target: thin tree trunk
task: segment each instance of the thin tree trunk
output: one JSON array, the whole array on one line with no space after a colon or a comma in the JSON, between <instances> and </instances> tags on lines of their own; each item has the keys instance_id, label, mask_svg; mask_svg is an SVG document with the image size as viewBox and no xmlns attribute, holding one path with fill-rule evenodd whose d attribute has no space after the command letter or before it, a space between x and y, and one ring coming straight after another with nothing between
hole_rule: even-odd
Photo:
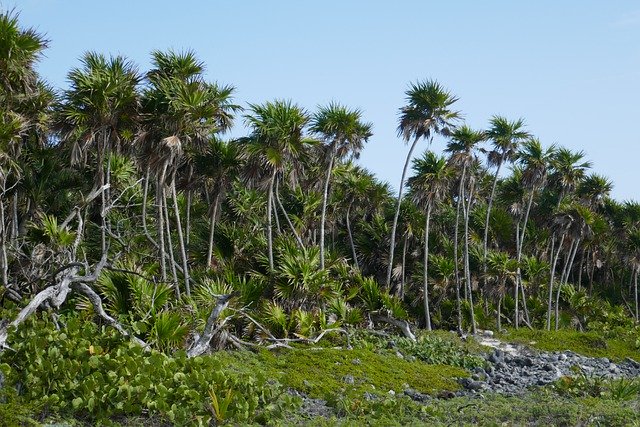
<instances>
[{"instance_id":1,"label":"thin tree trunk","mask_svg":"<svg viewBox=\"0 0 640 427\"><path fill-rule=\"evenodd\" d=\"M12 223L11 238L10 243L11 241L11 247L16 248L17 246L18 232L19 227L18 226L18 192L17 189L12 198Z\"/></svg>"},{"instance_id":2,"label":"thin tree trunk","mask_svg":"<svg viewBox=\"0 0 640 427\"><path fill-rule=\"evenodd\" d=\"M325 265L325 253L324 249L325 239L325 230L326 212L328 200L329 186L335 155L335 143L331 149L329 164L324 184L323 199L321 216L320 231L320 269L324 271Z\"/></svg>"},{"instance_id":3,"label":"thin tree trunk","mask_svg":"<svg viewBox=\"0 0 640 427\"><path fill-rule=\"evenodd\" d=\"M640 321L639 312L639 306L638 285L638 268L634 268L634 288L635 310L635 316L636 322Z\"/></svg>"},{"instance_id":4,"label":"thin tree trunk","mask_svg":"<svg viewBox=\"0 0 640 427\"><path fill-rule=\"evenodd\" d=\"M269 262L270 272L273 272L274 268L273 250L273 246L272 215L273 197L275 177L276 177L276 173L274 170L269 187L268 193L267 214L268 218L267 229L267 233L268 255Z\"/></svg>"},{"instance_id":5,"label":"thin tree trunk","mask_svg":"<svg viewBox=\"0 0 640 427\"><path fill-rule=\"evenodd\" d=\"M460 197L458 197L456 214L456 218L454 236L454 267L456 286L456 301L458 328L458 332L461 333L462 331L462 314L461 301L460 288L461 286L459 273L458 246L459 225L460 209ZM466 294L466 287L465 292Z\"/></svg>"},{"instance_id":6,"label":"thin tree trunk","mask_svg":"<svg viewBox=\"0 0 640 427\"><path fill-rule=\"evenodd\" d=\"M487 267L486 260L487 260L488 244L488 237L490 217L498 179L500 170L504 160L505 156L505 152L504 151L497 166L492 185L492 187L488 201L487 210L485 221L484 233L483 242L483 277L485 277L484 281L486 286Z\"/></svg>"},{"instance_id":7,"label":"thin tree trunk","mask_svg":"<svg viewBox=\"0 0 640 427\"><path fill-rule=\"evenodd\" d=\"M147 222L147 217L146 219L147 212L148 194L150 174L150 166L146 167L144 182L143 190L142 211L142 220L143 230L147 238L152 244L157 245L156 241L152 237L148 229Z\"/></svg>"},{"instance_id":8,"label":"thin tree trunk","mask_svg":"<svg viewBox=\"0 0 640 427\"><path fill-rule=\"evenodd\" d=\"M576 239L573 243L575 243L573 246L573 250L569 252L568 264L564 273L563 271L564 280L564 284L566 284L568 280L569 273L572 267L574 260L579 244L580 239ZM560 293L562 285L562 281L557 291L556 296L556 303L555 312L556 316L555 321L555 330L557 331L559 328L559 301Z\"/></svg>"},{"instance_id":9,"label":"thin tree trunk","mask_svg":"<svg viewBox=\"0 0 640 427\"><path fill-rule=\"evenodd\" d=\"M275 196L272 199L271 203L272 213L273 211L273 216L275 220L277 233L280 235L282 232L279 219L278 210L276 203ZM275 190L274 193L275 194Z\"/></svg>"},{"instance_id":10,"label":"thin tree trunk","mask_svg":"<svg viewBox=\"0 0 640 427\"><path fill-rule=\"evenodd\" d=\"M401 281L400 286L398 290L398 294L400 298L403 298L404 294L405 281L406 265L406 258L408 238L408 233L405 233L403 241L402 263L401 270Z\"/></svg>"},{"instance_id":11,"label":"thin tree trunk","mask_svg":"<svg viewBox=\"0 0 640 427\"><path fill-rule=\"evenodd\" d=\"M351 202L347 210L346 217L346 225L351 248L352 252L353 260L356 268L359 270L359 266L356 249L355 246L350 223L350 211L352 206Z\"/></svg>"},{"instance_id":12,"label":"thin tree trunk","mask_svg":"<svg viewBox=\"0 0 640 427\"><path fill-rule=\"evenodd\" d=\"M175 172L174 170L172 178L171 189L173 201L173 205L177 231L179 247L182 259L183 273L185 285L185 292L187 297L190 297L190 280L188 268L188 259L186 253L186 249L179 210L177 193L176 189Z\"/></svg>"},{"instance_id":13,"label":"thin tree trunk","mask_svg":"<svg viewBox=\"0 0 640 427\"><path fill-rule=\"evenodd\" d=\"M393 262L395 246L395 242L398 220L401 206L403 189L407 170L411 159L412 154L420 138L416 137L407 155L403 169L398 193L398 197L395 215L394 216L390 241L389 260L387 274L386 288L390 288L393 266Z\"/></svg>"},{"instance_id":14,"label":"thin tree trunk","mask_svg":"<svg viewBox=\"0 0 640 427\"><path fill-rule=\"evenodd\" d=\"M429 246L429 239L430 219L432 207L431 208L431 203L427 203L427 208L425 224L425 233L424 256L424 273L423 280L424 278L423 286L424 300L425 320L426 330L431 331L432 329L430 317L429 294L428 289L428 268Z\"/></svg>"},{"instance_id":15,"label":"thin tree trunk","mask_svg":"<svg viewBox=\"0 0 640 427\"><path fill-rule=\"evenodd\" d=\"M0 197L0 252L1 272L2 284L5 289L8 285L8 266L6 228L7 230L5 219L5 207L4 202L2 197Z\"/></svg>"},{"instance_id":16,"label":"thin tree trunk","mask_svg":"<svg viewBox=\"0 0 640 427\"><path fill-rule=\"evenodd\" d=\"M167 203L167 198L163 195L161 208L163 213L163 220L165 223L166 230L167 248L169 253L171 270L173 278L173 282L176 288L176 295L177 299L180 299L181 294L176 267L176 263L173 248L171 232L171 227Z\"/></svg>"},{"instance_id":17,"label":"thin tree trunk","mask_svg":"<svg viewBox=\"0 0 640 427\"><path fill-rule=\"evenodd\" d=\"M500 333L501 329L501 311L502 299L502 295L500 295L498 299L497 308L497 316L496 320L497 332Z\"/></svg>"},{"instance_id":18,"label":"thin tree trunk","mask_svg":"<svg viewBox=\"0 0 640 427\"><path fill-rule=\"evenodd\" d=\"M300 248L304 250L304 245L301 238L297 232L288 215L280 199L279 194L279 182L280 181L276 180L275 187L275 199L279 207L282 212L284 217L290 228Z\"/></svg>"},{"instance_id":19,"label":"thin tree trunk","mask_svg":"<svg viewBox=\"0 0 640 427\"><path fill-rule=\"evenodd\" d=\"M469 221L471 206L474 194L473 193L473 181L471 178L468 198L464 194L462 199L464 210L464 236L465 240L464 245L464 259L465 279L465 283L468 290L468 298L470 306L470 310L472 327L472 333L476 335L477 331L475 317L472 291L471 274L469 262ZM464 198L468 199L466 203Z\"/></svg>"},{"instance_id":20,"label":"thin tree trunk","mask_svg":"<svg viewBox=\"0 0 640 427\"><path fill-rule=\"evenodd\" d=\"M214 236L216 220L220 195L218 192L214 200L214 204L210 218L210 230L208 246L207 259L207 268L211 267L213 252Z\"/></svg>"},{"instance_id":21,"label":"thin tree trunk","mask_svg":"<svg viewBox=\"0 0 640 427\"><path fill-rule=\"evenodd\" d=\"M522 286L522 274L520 264L522 257L522 252L526 230L527 225L530 212L535 192L535 187L531 189L531 193L528 201L521 233L518 238L517 243L517 262L516 281L516 285L515 314L515 328L518 329L519 325L519 301L518 297L519 287Z\"/></svg>"},{"instance_id":22,"label":"thin tree trunk","mask_svg":"<svg viewBox=\"0 0 640 427\"><path fill-rule=\"evenodd\" d=\"M554 280L557 263L565 236L563 234L559 243L558 248L554 257L555 234L554 232L552 239L552 248L551 252L552 264L550 274L550 279L548 299L548 304L546 328L549 332L551 329L551 320L553 291L554 287Z\"/></svg>"},{"instance_id":23,"label":"thin tree trunk","mask_svg":"<svg viewBox=\"0 0 640 427\"><path fill-rule=\"evenodd\" d=\"M165 200L165 178L168 165L166 163L163 167L162 172L158 178L156 192L157 193L156 200L158 219L158 239L161 270L161 278L164 283L167 279L167 274L165 258L165 221L164 206L166 205ZM171 255L172 266L175 261Z\"/></svg>"}]
</instances>

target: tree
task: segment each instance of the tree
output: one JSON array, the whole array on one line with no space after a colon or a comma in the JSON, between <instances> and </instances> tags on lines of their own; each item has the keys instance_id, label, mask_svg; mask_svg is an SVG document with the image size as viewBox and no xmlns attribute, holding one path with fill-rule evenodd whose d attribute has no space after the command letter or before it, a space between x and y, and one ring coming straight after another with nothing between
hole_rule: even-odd
<instances>
[{"instance_id":1,"label":"tree","mask_svg":"<svg viewBox=\"0 0 640 427\"><path fill-rule=\"evenodd\" d=\"M487 132L487 137L492 141L493 149L488 154L488 165L496 167L490 194L488 199L488 203L485 221L483 247L483 268L486 269L486 261L487 253L489 224L495 193L497 183L502 165L506 162L512 162L515 160L519 146L522 142L531 137L530 133L524 130L524 120L521 118L514 121L510 121L502 116L493 116L490 122L490 126Z\"/></svg>"},{"instance_id":2,"label":"tree","mask_svg":"<svg viewBox=\"0 0 640 427\"><path fill-rule=\"evenodd\" d=\"M336 103L332 103L327 106L321 107L311 120L311 131L319 135L325 141L328 154L328 165L324 184L322 209L320 229L320 268L324 270L325 262L325 221L330 181L336 159L341 159L349 155L357 157L372 133L372 124L362 122L360 110L351 110Z\"/></svg>"},{"instance_id":3,"label":"tree","mask_svg":"<svg viewBox=\"0 0 640 427\"><path fill-rule=\"evenodd\" d=\"M429 302L428 281L429 237L431 215L434 208L447 196L453 176L452 171L444 157L438 156L434 153L430 151L426 151L422 157L413 161L413 166L414 174L408 181L414 201L425 210L424 253L423 295L424 303L426 329L431 331L431 322Z\"/></svg>"},{"instance_id":4,"label":"tree","mask_svg":"<svg viewBox=\"0 0 640 427\"><path fill-rule=\"evenodd\" d=\"M476 332L471 281L471 273L469 265L469 219L474 198L475 184L475 177L472 170L478 159L475 153L478 144L486 139L486 134L481 131L474 130L465 125L453 131L445 151L450 153L449 164L459 172L459 181L457 199L457 207L458 213L462 207L464 230L464 243L463 264L465 280L465 290L470 303L473 333ZM455 260L457 266L458 226L458 218L456 218L454 248L456 253ZM458 290L460 285L458 280L457 286Z\"/></svg>"},{"instance_id":5,"label":"tree","mask_svg":"<svg viewBox=\"0 0 640 427\"><path fill-rule=\"evenodd\" d=\"M386 286L390 287L394 256L396 232L406 174L413 152L419 140L423 138L431 142L434 134L448 135L455 126L455 122L460 119L460 113L450 108L458 99L434 80L413 82L405 93L407 105L400 109L400 119L398 127L398 133L407 144L412 138L413 140L405 162L398 191L398 197L394 219L391 231Z\"/></svg>"},{"instance_id":6,"label":"tree","mask_svg":"<svg viewBox=\"0 0 640 427\"><path fill-rule=\"evenodd\" d=\"M492 251L488 254L487 261L488 269L486 275L486 279L493 284L490 293L495 297L496 311L496 327L499 332L501 329L501 312L502 300L506 292L507 281L511 280L515 282L516 276L516 272L518 268L518 262L506 253L501 251Z\"/></svg>"},{"instance_id":7,"label":"tree","mask_svg":"<svg viewBox=\"0 0 640 427\"><path fill-rule=\"evenodd\" d=\"M245 123L251 130L251 134L245 141L245 152L248 162L247 172L249 177L257 179L259 183L266 183L268 193L267 204L267 236L269 265L270 271L274 270L272 221L274 200L274 190L277 178L285 172L286 168L296 161L304 152L306 141L303 136L304 129L309 122L310 118L306 111L289 101L276 100L262 104L249 104L249 114L245 115Z\"/></svg>"},{"instance_id":8,"label":"tree","mask_svg":"<svg viewBox=\"0 0 640 427\"><path fill-rule=\"evenodd\" d=\"M137 88L140 78L136 67L124 57L119 56L107 58L103 55L88 51L81 60L82 66L74 69L68 74L69 88L63 94L61 103L56 112L56 124L64 143L69 145L71 154L71 163L85 165L95 152L96 175L94 189L105 188L101 195L101 220L102 246L103 252L107 246L106 235L110 228L107 217L110 198L110 164L111 154L130 150L137 125L139 109L139 102Z\"/></svg>"}]
</instances>

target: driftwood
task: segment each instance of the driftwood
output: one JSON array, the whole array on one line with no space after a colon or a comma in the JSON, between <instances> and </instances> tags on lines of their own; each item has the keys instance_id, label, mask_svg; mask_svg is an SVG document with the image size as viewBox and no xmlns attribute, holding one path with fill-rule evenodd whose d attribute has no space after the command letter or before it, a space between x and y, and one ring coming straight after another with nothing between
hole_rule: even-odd
<instances>
[{"instance_id":1,"label":"driftwood","mask_svg":"<svg viewBox=\"0 0 640 427\"><path fill-rule=\"evenodd\" d=\"M208 350L211 340L215 334L217 329L216 327L218 318L223 311L228 306L229 302L233 296L233 294L227 294L219 297L207 320L203 333L197 338L193 344L187 351L187 357L193 357L201 355Z\"/></svg>"},{"instance_id":2,"label":"driftwood","mask_svg":"<svg viewBox=\"0 0 640 427\"><path fill-rule=\"evenodd\" d=\"M404 336L415 342L417 337L412 333L408 322L404 320L397 319L387 316L376 313L372 313L370 317L373 322L380 322L389 324L398 328L402 332Z\"/></svg>"}]
</instances>

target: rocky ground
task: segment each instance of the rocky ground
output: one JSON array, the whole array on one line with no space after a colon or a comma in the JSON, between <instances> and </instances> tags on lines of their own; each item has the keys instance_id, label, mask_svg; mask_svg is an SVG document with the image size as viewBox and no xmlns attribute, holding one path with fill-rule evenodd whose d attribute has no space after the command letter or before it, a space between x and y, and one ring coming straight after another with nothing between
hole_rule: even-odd
<instances>
[{"instance_id":1,"label":"rocky ground","mask_svg":"<svg viewBox=\"0 0 640 427\"><path fill-rule=\"evenodd\" d=\"M489 331L475 338L483 345L494 348L493 352L486 356L487 364L486 368L476 368L471 378L464 378L459 381L464 388L461 394L466 394L482 392L494 392L512 395L525 393L531 386L543 386L556 381L563 376L573 376L579 374L590 376L606 378L633 378L640 377L640 362L628 358L618 363L614 363L606 358L595 358L582 356L571 351L557 352L543 352L533 350L523 345L508 344L495 339Z\"/></svg>"}]
</instances>

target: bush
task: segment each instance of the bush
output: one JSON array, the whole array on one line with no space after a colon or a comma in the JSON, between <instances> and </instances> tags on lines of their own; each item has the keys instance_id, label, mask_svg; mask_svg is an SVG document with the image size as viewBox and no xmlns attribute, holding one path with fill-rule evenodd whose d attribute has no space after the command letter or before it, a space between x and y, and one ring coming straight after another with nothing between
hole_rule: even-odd
<instances>
[{"instance_id":1,"label":"bush","mask_svg":"<svg viewBox=\"0 0 640 427\"><path fill-rule=\"evenodd\" d=\"M285 409L297 405L278 383L270 383L260 372L239 374L230 373L216 359L209 357L187 358L183 351L170 356L154 351L145 351L142 347L124 341L111 329L102 329L90 322L84 322L79 317L63 317L57 320L65 324L63 330L58 330L47 320L33 320L10 335L14 352L8 351L1 355L2 368L7 374L7 383L18 390L21 398L46 412L72 415L90 420L104 420L116 416L146 416L168 420L178 425L208 425L213 416L220 419L221 413L212 400L213 395L227 399L223 418L237 422L263 421L280 416Z\"/></svg>"}]
</instances>

